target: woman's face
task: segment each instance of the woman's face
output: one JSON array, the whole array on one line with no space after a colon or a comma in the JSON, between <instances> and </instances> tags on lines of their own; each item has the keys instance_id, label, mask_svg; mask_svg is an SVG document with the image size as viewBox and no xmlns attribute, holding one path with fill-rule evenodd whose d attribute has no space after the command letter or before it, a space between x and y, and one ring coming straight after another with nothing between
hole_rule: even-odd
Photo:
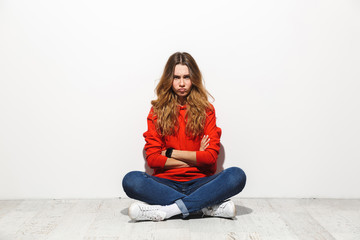
<instances>
[{"instance_id":1,"label":"woman's face","mask_svg":"<svg viewBox=\"0 0 360 240\"><path fill-rule=\"evenodd\" d=\"M173 78L173 82L172 87L173 91L177 94L182 105L183 104L185 103L186 96L188 95L190 91L192 86L192 82L191 81L188 66L179 64L175 66L175 68Z\"/></svg>"}]
</instances>

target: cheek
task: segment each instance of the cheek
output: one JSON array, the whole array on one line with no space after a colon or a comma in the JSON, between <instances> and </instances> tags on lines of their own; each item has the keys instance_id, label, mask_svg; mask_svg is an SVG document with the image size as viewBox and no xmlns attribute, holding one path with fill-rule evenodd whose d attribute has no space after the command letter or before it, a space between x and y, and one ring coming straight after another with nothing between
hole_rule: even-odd
<instances>
[{"instance_id":1,"label":"cheek","mask_svg":"<svg viewBox=\"0 0 360 240\"><path fill-rule=\"evenodd\" d=\"M189 81L188 86L188 88L191 88L192 87L192 83L193 82Z\"/></svg>"}]
</instances>

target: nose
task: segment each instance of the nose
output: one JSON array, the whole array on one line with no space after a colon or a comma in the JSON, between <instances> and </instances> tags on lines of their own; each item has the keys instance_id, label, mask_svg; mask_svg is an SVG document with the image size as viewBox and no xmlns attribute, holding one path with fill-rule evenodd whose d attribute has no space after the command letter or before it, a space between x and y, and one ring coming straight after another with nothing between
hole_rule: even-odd
<instances>
[{"instance_id":1,"label":"nose","mask_svg":"<svg viewBox=\"0 0 360 240\"><path fill-rule=\"evenodd\" d=\"M179 86L182 87L186 86L185 85L185 83L184 78L181 77L179 82Z\"/></svg>"}]
</instances>

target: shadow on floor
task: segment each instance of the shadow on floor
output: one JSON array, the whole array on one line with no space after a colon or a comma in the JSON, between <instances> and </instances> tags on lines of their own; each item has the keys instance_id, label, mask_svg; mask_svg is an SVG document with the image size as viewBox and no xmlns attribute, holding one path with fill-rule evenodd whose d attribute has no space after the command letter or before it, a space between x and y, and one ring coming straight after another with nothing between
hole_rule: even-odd
<instances>
[{"instance_id":1,"label":"shadow on floor","mask_svg":"<svg viewBox=\"0 0 360 240\"><path fill-rule=\"evenodd\" d=\"M121 213L124 215L128 215L128 208L124 208L126 209L121 210Z\"/></svg>"},{"instance_id":2,"label":"shadow on floor","mask_svg":"<svg viewBox=\"0 0 360 240\"><path fill-rule=\"evenodd\" d=\"M236 209L236 216L246 215L251 213L254 211L251 209L243 206L235 205Z\"/></svg>"}]
</instances>

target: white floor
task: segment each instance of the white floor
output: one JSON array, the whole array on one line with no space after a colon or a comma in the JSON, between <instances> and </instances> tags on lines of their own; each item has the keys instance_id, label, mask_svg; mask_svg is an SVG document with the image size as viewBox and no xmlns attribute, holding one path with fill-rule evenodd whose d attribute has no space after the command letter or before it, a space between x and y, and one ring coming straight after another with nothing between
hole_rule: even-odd
<instances>
[{"instance_id":1,"label":"white floor","mask_svg":"<svg viewBox=\"0 0 360 240\"><path fill-rule=\"evenodd\" d=\"M204 218L196 217L186 220L178 218L160 222L131 222L127 215L127 209L133 200L129 199L98 199L76 200L6 200L0 201L0 240L27 239L41 240L46 239L73 240L77 239L98 240L135 239L177 239L186 240L199 239L203 240L214 239L247 239L251 240L270 239L283 239L287 240L296 239L319 239L360 240L360 200L312 199L246 199L234 198L237 209L237 217L233 220L214 218Z\"/></svg>"}]
</instances>

